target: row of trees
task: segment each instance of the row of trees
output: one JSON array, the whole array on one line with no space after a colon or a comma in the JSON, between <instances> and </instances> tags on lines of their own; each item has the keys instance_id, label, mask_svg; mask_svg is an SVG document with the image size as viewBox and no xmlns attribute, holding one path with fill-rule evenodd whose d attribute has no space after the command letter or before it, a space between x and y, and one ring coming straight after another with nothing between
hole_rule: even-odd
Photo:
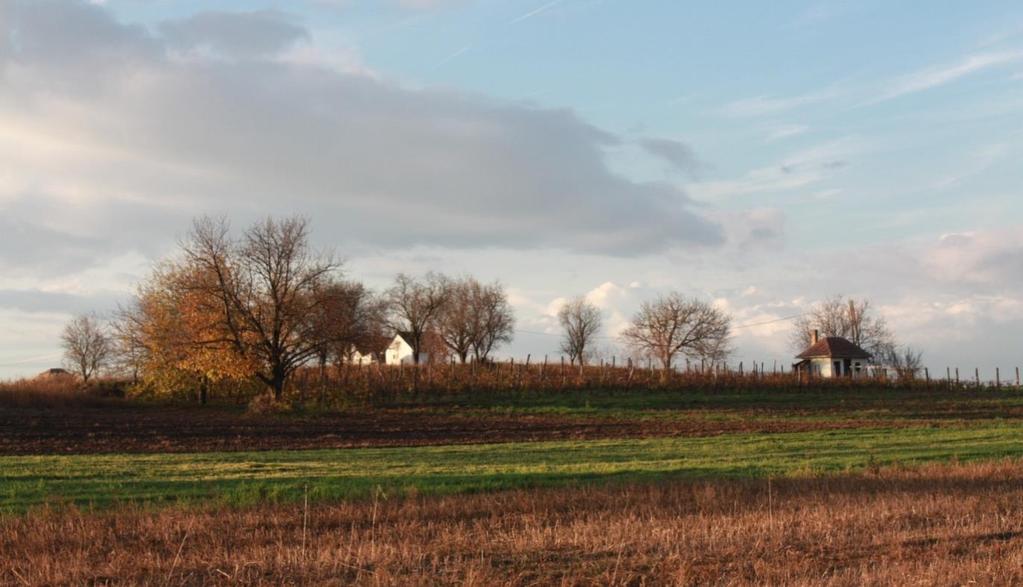
<instances>
[{"instance_id":1,"label":"row of trees","mask_svg":"<svg viewBox=\"0 0 1023 587\"><path fill-rule=\"evenodd\" d=\"M62 337L67 361L87 381L103 366L114 365L157 390L199 389L203 401L210 386L224 380L260 382L279 400L297 369L318 364L323 376L331 363L342 366L358 356L375 355L379 361L396 331L411 345L415 364L427 352L432 360L451 356L461 362L487 362L498 347L512 341L516 321L506 293L500 283L484 284L471 277L452 278L432 272L420 278L399 274L390 289L377 294L358 282L342 279L341 265L332 256L312 250L306 221L300 219L264 220L234 238L226 220L198 219L174 256L161 262L139 287L134 301L120 310L108 328L94 317L78 317L68 324ZM730 352L731 317L709 303L672 293L643 304L620 339L639 356L654 358L668 371L681 358L713 362L724 360ZM825 302L798 321L793 345L803 348L814 330L851 339L879 357L913 363L913 352L898 352L884 320L872 313L868 303L835 299ZM561 350L576 364L586 364L603 327L601 311L582 297L564 303L557 315L563 334Z\"/></svg>"},{"instance_id":2,"label":"row of trees","mask_svg":"<svg viewBox=\"0 0 1023 587\"><path fill-rule=\"evenodd\" d=\"M665 370L672 369L678 357L715 362L724 360L730 352L728 345L731 332L731 317L708 303L676 293L671 293L652 301L643 303L629 326L621 334L622 341L638 355L657 359ZM561 350L574 362L585 364L602 327L602 314L596 306L579 297L565 303L557 315L564 333Z\"/></svg>"},{"instance_id":3,"label":"row of trees","mask_svg":"<svg viewBox=\"0 0 1023 587\"><path fill-rule=\"evenodd\" d=\"M512 340L515 319L501 284L482 284L472 277L452 278L432 273L421 279L399 274L390 290L376 294L358 282L342 280L341 266L332 256L312 251L305 219L267 220L254 225L234 239L227 221L202 218L180 244L180 254L163 261L140 286L133 302L120 310L108 330L94 317L78 317L66 327L63 340L67 360L87 381L101 367L112 362L159 389L199 387L202 398L211 384L225 380L258 380L280 399L290 378L302 367L317 362L323 371L331 361L341 366L355 355L382 355L395 331L401 332L413 349L415 362L430 344L440 341L440 348L430 348L434 357L450 352L462 360L487 361L497 347Z\"/></svg>"}]
</instances>

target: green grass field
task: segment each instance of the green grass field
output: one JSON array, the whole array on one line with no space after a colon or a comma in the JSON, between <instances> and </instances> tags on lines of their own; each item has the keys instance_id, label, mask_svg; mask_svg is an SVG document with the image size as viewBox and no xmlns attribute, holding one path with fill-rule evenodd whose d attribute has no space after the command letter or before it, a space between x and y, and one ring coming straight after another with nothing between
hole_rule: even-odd
<instances>
[{"instance_id":1,"label":"green grass field","mask_svg":"<svg viewBox=\"0 0 1023 587\"><path fill-rule=\"evenodd\" d=\"M528 391L411 398L383 406L431 410L444 409L470 416L478 412L493 412L509 414L552 414L598 418L667 418L690 417L695 412L711 416L810 418L826 420L844 420L868 418L881 420L895 418L922 419L934 418L951 419L997 418L1012 413L1023 414L1023 395L1015 389L942 391L938 392L864 388L850 391L821 390L805 391L760 391L750 390L719 392L644 391L640 393L617 390L599 390L549 394Z\"/></svg>"},{"instance_id":2,"label":"green grass field","mask_svg":"<svg viewBox=\"0 0 1023 587\"><path fill-rule=\"evenodd\" d=\"M438 494L586 483L649 481L678 478L752 477L810 475L863 469L868 467L949 460L972 461L1023 457L1023 425L988 422L966 428L951 427L821 431L779 434L726 435L700 438L671 438L368 449L135 455L19 456L0 457L0 502L3 510L17 512L41 505L72 504L88 507L106 507L120 503L221 503L234 505L302 499L307 493L311 499L366 498L379 491L388 496L413 493Z\"/></svg>"}]
</instances>

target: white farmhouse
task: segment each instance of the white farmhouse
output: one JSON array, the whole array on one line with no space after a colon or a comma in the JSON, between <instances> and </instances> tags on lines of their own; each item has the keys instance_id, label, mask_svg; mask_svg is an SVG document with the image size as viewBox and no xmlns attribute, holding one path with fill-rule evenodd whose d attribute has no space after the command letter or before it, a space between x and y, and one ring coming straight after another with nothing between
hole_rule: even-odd
<instances>
[{"instance_id":1,"label":"white farmhouse","mask_svg":"<svg viewBox=\"0 0 1023 587\"><path fill-rule=\"evenodd\" d=\"M415 364L414 357L413 348L410 342L413 338L406 332L398 332L388 347L385 352L385 365L410 365ZM427 363L429 357L427 352L420 352L420 363Z\"/></svg>"},{"instance_id":2,"label":"white farmhouse","mask_svg":"<svg viewBox=\"0 0 1023 587\"><path fill-rule=\"evenodd\" d=\"M349 365L362 366L376 364L378 361L379 354L369 349L360 348L353 344L350 351Z\"/></svg>"},{"instance_id":3,"label":"white farmhouse","mask_svg":"<svg viewBox=\"0 0 1023 587\"><path fill-rule=\"evenodd\" d=\"M815 376L827 378L850 377L856 378L867 375L867 367L872 355L854 343L842 337L829 337L821 338L818 331L814 331L812 345L797 356L800 361L792 366L795 371L809 373Z\"/></svg>"}]
</instances>

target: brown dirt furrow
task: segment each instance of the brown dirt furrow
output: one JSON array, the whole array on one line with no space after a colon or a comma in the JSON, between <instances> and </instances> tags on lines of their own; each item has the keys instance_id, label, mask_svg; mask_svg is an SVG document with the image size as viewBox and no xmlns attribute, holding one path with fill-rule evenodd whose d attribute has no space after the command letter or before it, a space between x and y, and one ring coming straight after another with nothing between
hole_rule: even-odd
<instances>
[{"instance_id":1,"label":"brown dirt furrow","mask_svg":"<svg viewBox=\"0 0 1023 587\"><path fill-rule=\"evenodd\" d=\"M698 416L667 419L620 419L571 417L552 415L447 414L425 410L382 410L314 417L290 416L265 417L248 416L232 410L119 406L115 408L38 409L7 409L0 411L0 455L118 453L195 452L405 446L677 436L702 436L748 432L788 432L900 425L893 421L811 421L759 419L709 420ZM902 425L926 425L915 420Z\"/></svg>"}]
</instances>

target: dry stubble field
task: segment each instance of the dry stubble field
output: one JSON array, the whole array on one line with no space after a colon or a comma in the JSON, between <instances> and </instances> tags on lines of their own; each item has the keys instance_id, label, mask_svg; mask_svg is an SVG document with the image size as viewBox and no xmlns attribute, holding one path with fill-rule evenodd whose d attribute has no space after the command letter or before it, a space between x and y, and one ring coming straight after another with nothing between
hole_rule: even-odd
<instances>
[{"instance_id":1,"label":"dry stubble field","mask_svg":"<svg viewBox=\"0 0 1023 587\"><path fill-rule=\"evenodd\" d=\"M0 425L30 442L19 448L8 437L0 462L19 463L27 472L8 483L8 495L45 494L62 483L93 483L62 479L58 457L86 469L94 456L119 464L115 475L126 476L140 451L160 460L162 434L169 451L236 450L257 437L288 483L303 483L290 448L405 445L392 458L417 460L421 445L498 441L512 444L480 446L480 455L499 452L522 479L544 479L552 463L518 461L517 441L574 439L580 451L614 473L603 477L586 470L557 480L557 485L502 490L515 476L495 476L493 489L479 493L471 481L483 462L474 461L475 448L464 448L466 490L417 493L416 486L381 488L352 499L290 497L230 505L206 499L68 505L56 494L32 507L0 514L0 585L410 584L531 585L562 584L836 584L1023 584L1023 446L1016 446L1022 409L1015 393L935 394L882 392L845 396L735 397L607 396L390 406L358 421L343 415L303 415L265 419L174 406L6 407ZM664 463L708 462L708 454L738 459L744 449L755 462L764 453L764 468L742 465L723 473L660 470ZM105 480L144 495L154 486L190 494L196 481L178 481L140 476ZM262 459L241 453L198 452L198 463L220 458L236 467ZM599 438L617 438L622 461L590 443ZM228 414L223 430L236 432L237 440L221 444L216 421ZM824 472L800 468L802 459L839 467ZM745 435L747 447L726 455L735 432ZM874 463L875 438L886 438L885 460ZM702 456L670 453L675 448L704 447ZM828 437L845 438L841 455L826 443ZM931 453L928 438L943 439L945 449ZM643 446L657 446L668 453L645 457ZM622 473L645 470L642 483ZM120 438L126 453L109 454ZM421 455L448 454L443 445ZM343 451L323 453L326 459L343 458ZM656 439L630 448L635 437ZM571 458L562 458L558 466L571 471ZM0 503L5 499L4 476L0 473ZM960 439L967 462L957 463ZM772 474L771 458L784 473ZM153 438L134 431L156 429ZM421 478L428 489L431 472Z\"/></svg>"}]
</instances>

